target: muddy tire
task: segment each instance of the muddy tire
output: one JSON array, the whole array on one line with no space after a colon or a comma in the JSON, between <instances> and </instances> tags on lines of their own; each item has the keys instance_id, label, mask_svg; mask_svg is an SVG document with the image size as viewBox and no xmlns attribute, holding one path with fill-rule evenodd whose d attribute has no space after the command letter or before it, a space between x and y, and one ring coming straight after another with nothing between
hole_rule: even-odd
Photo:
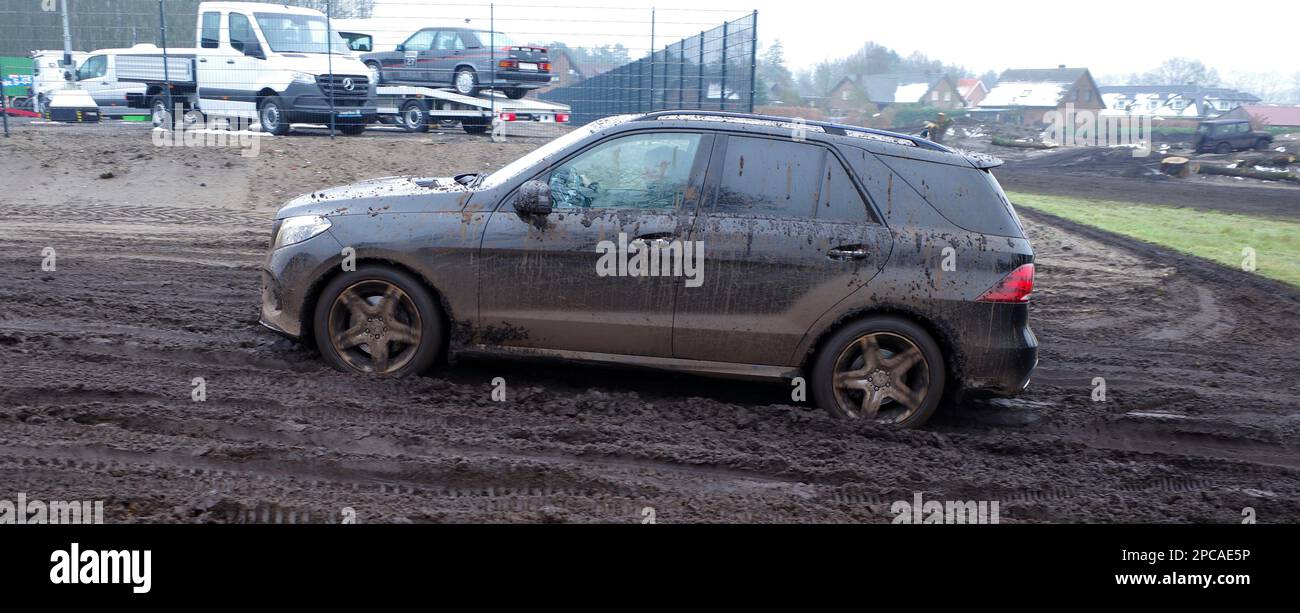
<instances>
[{"instance_id":1,"label":"muddy tire","mask_svg":"<svg viewBox=\"0 0 1300 613\"><path fill-rule=\"evenodd\" d=\"M1255 149L1258 151L1269 151L1271 147L1271 141L1267 139L1259 139L1255 145Z\"/></svg>"},{"instance_id":2,"label":"muddy tire","mask_svg":"<svg viewBox=\"0 0 1300 613\"><path fill-rule=\"evenodd\" d=\"M427 108L424 102L420 100L409 100L401 107L399 123L405 131L413 133L422 133L428 131L428 115Z\"/></svg>"},{"instance_id":3,"label":"muddy tire","mask_svg":"<svg viewBox=\"0 0 1300 613\"><path fill-rule=\"evenodd\" d=\"M1226 142L1222 142L1215 146L1214 152L1217 154L1230 154L1233 150L1232 146Z\"/></svg>"},{"instance_id":4,"label":"muddy tire","mask_svg":"<svg viewBox=\"0 0 1300 613\"><path fill-rule=\"evenodd\" d=\"M469 96L473 96L477 95L480 89L476 73L473 69L466 67L462 67L456 71L453 77L452 83L454 91L459 94Z\"/></svg>"},{"instance_id":5,"label":"muddy tire","mask_svg":"<svg viewBox=\"0 0 1300 613\"><path fill-rule=\"evenodd\" d=\"M262 100L258 107L258 115L261 131L278 136L283 136L289 133L290 125L285 116L283 103L278 96L268 96Z\"/></svg>"},{"instance_id":6,"label":"muddy tire","mask_svg":"<svg viewBox=\"0 0 1300 613\"><path fill-rule=\"evenodd\" d=\"M366 124L342 124L335 127L345 135L353 136L362 134L366 128Z\"/></svg>"},{"instance_id":7,"label":"muddy tire","mask_svg":"<svg viewBox=\"0 0 1300 613\"><path fill-rule=\"evenodd\" d=\"M317 346L324 359L333 367L344 372L359 372L391 377L403 377L421 373L434 363L443 349L446 332L441 309L427 288L418 280L406 272L382 266L369 265L338 275L323 288L314 310L313 328Z\"/></svg>"},{"instance_id":8,"label":"muddy tire","mask_svg":"<svg viewBox=\"0 0 1300 613\"><path fill-rule=\"evenodd\" d=\"M838 330L823 344L810 369L813 396L819 406L837 418L871 420L903 428L916 428L929 420L941 403L946 381L946 371L941 350L930 334L913 322L893 316L873 316L849 323Z\"/></svg>"}]
</instances>

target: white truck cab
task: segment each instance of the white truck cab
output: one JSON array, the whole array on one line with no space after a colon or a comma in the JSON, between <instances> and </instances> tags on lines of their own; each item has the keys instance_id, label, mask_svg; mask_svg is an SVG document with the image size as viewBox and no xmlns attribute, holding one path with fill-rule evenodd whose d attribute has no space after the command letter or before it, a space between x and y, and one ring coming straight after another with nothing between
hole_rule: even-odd
<instances>
[{"instance_id":1,"label":"white truck cab","mask_svg":"<svg viewBox=\"0 0 1300 613\"><path fill-rule=\"evenodd\" d=\"M259 120L265 132L285 134L290 123L329 123L331 113L347 133L375 120L374 92L367 67L355 57L337 32L327 31L327 19L320 11L274 4L247 2L203 2L198 7L197 44L195 51L198 107L206 114Z\"/></svg>"}]
</instances>

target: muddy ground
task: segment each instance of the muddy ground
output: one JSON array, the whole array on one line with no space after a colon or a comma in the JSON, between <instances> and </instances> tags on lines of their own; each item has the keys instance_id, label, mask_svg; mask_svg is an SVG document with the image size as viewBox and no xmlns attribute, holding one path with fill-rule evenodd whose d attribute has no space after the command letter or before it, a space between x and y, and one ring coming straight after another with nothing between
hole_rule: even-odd
<instances>
[{"instance_id":1,"label":"muddy ground","mask_svg":"<svg viewBox=\"0 0 1300 613\"><path fill-rule=\"evenodd\" d=\"M352 515L362 522L639 522L650 507L657 522L888 522L894 500L997 500L1002 522L1239 522L1248 506L1262 523L1300 521L1300 382L1295 375L1300 330L1300 293L1255 277L1027 213L1026 218L1038 255L1038 283L1032 318L1042 346L1042 363L1026 395L1016 401L948 407L925 430L904 432L832 420L818 410L790 404L788 387L550 363L474 361L411 380L377 381L328 370L315 354L258 327L259 267L277 204L298 192L373 176L410 173L438 175L494 167L543 142L519 137L502 144L463 135L374 134L332 142L318 135L266 139L254 159L230 149L157 149L141 127L20 125L0 151L0 499L105 499L109 522L337 521ZM492 378L507 379L508 402L490 400ZM1107 401L1092 401L1095 377L1106 378ZM57 270L41 271L43 248L57 253ZM206 401L192 401L193 378L206 381Z\"/></svg>"}]
</instances>

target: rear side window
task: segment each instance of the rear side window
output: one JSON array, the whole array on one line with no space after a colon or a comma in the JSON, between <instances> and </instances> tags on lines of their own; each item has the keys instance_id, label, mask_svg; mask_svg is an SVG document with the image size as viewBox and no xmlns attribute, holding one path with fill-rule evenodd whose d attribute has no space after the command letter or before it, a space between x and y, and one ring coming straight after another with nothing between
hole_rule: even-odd
<instances>
[{"instance_id":1,"label":"rear side window","mask_svg":"<svg viewBox=\"0 0 1300 613\"><path fill-rule=\"evenodd\" d=\"M215 12L206 12L202 14L201 35L201 48L217 48L219 45L220 14Z\"/></svg>"},{"instance_id":2,"label":"rear side window","mask_svg":"<svg viewBox=\"0 0 1300 613\"><path fill-rule=\"evenodd\" d=\"M983 234L1024 238L1023 230L997 182L990 173L971 167L964 167L890 156L880 156L880 159L916 190L944 217L953 224L969 231Z\"/></svg>"},{"instance_id":3,"label":"rear side window","mask_svg":"<svg viewBox=\"0 0 1300 613\"><path fill-rule=\"evenodd\" d=\"M817 208L816 218L821 221L862 222L868 220L867 204L860 194L843 165L838 159L831 156L828 160L824 186L821 195L820 204Z\"/></svg>"},{"instance_id":4,"label":"rear side window","mask_svg":"<svg viewBox=\"0 0 1300 613\"><path fill-rule=\"evenodd\" d=\"M728 141L714 208L715 213L808 219L813 217L820 198L826 154L825 149L817 145L784 140L731 136Z\"/></svg>"}]
</instances>

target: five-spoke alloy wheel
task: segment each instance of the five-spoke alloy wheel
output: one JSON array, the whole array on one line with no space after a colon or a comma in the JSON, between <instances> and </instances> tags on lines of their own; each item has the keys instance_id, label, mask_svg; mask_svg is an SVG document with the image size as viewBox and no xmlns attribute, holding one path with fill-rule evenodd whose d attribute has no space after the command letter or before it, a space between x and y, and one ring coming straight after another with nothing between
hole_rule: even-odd
<instances>
[{"instance_id":1,"label":"five-spoke alloy wheel","mask_svg":"<svg viewBox=\"0 0 1300 613\"><path fill-rule=\"evenodd\" d=\"M318 349L338 369L400 377L421 372L435 360L442 348L443 325L441 312L424 285L403 271L377 266L365 266L334 278L322 291L316 306L314 327Z\"/></svg>"},{"instance_id":2,"label":"five-spoke alloy wheel","mask_svg":"<svg viewBox=\"0 0 1300 613\"><path fill-rule=\"evenodd\" d=\"M924 329L909 321L893 317L871 317L847 324L829 338L813 363L813 391L819 405L835 416L848 419L872 420L904 427L916 427L928 420L937 408L941 399L945 382L944 362L939 347Z\"/></svg>"}]
</instances>

